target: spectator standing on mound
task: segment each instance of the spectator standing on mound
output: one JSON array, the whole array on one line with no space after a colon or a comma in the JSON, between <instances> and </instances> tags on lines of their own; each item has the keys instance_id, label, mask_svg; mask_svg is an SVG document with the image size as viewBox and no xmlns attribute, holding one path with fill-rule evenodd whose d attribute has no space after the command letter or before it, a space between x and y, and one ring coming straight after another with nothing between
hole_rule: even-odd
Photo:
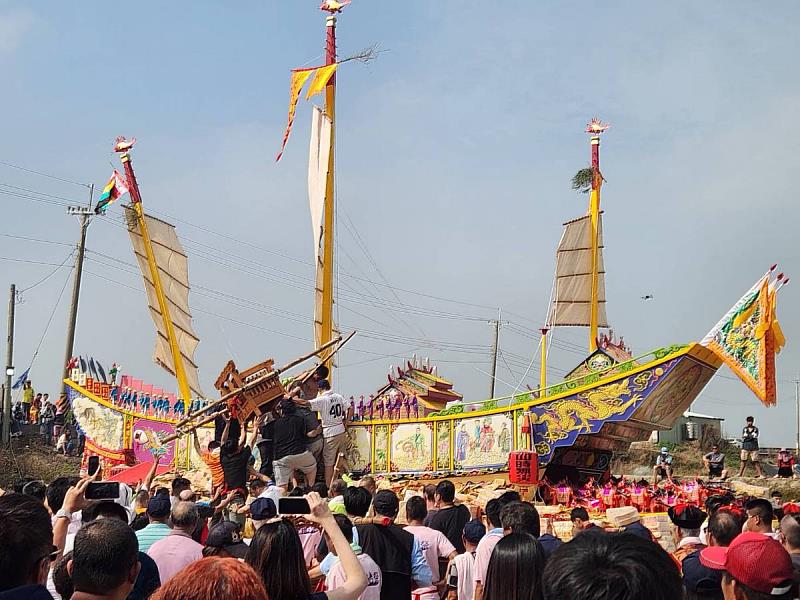
<instances>
[{"instance_id":1,"label":"spectator standing on mound","mask_svg":"<svg viewBox=\"0 0 800 600\"><path fill-rule=\"evenodd\" d=\"M743 476L748 461L752 463L756 472L756 476L760 478L764 476L760 465L759 448L759 429L754 424L754 419L751 415L746 418L746 424L742 432L742 447L740 455L741 462L738 477Z\"/></svg>"}]
</instances>

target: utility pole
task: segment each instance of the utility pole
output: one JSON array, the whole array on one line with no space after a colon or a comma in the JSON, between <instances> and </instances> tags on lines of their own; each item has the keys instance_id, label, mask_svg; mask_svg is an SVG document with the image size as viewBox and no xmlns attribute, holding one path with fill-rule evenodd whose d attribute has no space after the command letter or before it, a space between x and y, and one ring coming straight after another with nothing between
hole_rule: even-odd
<instances>
[{"instance_id":1,"label":"utility pole","mask_svg":"<svg viewBox=\"0 0 800 600\"><path fill-rule=\"evenodd\" d=\"M7 342L6 381L4 388L3 407L2 444L10 444L10 432L12 409L11 411L12 378L14 374L13 357L14 328L16 290L15 285L11 283L8 311Z\"/></svg>"},{"instance_id":2,"label":"utility pole","mask_svg":"<svg viewBox=\"0 0 800 600\"><path fill-rule=\"evenodd\" d=\"M67 214L80 217L80 234L75 263L75 269L72 294L67 333L66 349L61 382L62 392L62 397L66 397L67 387L63 380L70 376L67 367L73 355L73 351L80 291L85 250L86 235L91 216L93 213L92 206L94 185L92 183L89 187L89 204L84 207L68 207Z\"/></svg>"},{"instance_id":3,"label":"utility pole","mask_svg":"<svg viewBox=\"0 0 800 600\"><path fill-rule=\"evenodd\" d=\"M494 398L495 394L495 386L497 365L499 341L499 334L501 322L501 313L499 308L498 311L498 318L495 320L490 320L489 323L494 325L494 339L492 349L492 356L491 373L490 384L489 399Z\"/></svg>"}]
</instances>

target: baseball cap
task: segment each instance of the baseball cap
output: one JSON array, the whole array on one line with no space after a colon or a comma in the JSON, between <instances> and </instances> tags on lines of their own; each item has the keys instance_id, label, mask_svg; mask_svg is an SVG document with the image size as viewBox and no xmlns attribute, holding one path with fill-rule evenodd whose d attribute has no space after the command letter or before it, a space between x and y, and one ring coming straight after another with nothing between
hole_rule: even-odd
<instances>
[{"instance_id":1,"label":"baseball cap","mask_svg":"<svg viewBox=\"0 0 800 600\"><path fill-rule=\"evenodd\" d=\"M660 453L666 453L668 452L668 448L666 447L661 447L660 451L662 452Z\"/></svg>"},{"instance_id":2,"label":"baseball cap","mask_svg":"<svg viewBox=\"0 0 800 600\"><path fill-rule=\"evenodd\" d=\"M156 518L164 518L170 515L171 508L171 504L169 496L163 495L157 495L148 500L147 511L147 515Z\"/></svg>"},{"instance_id":3,"label":"baseball cap","mask_svg":"<svg viewBox=\"0 0 800 600\"><path fill-rule=\"evenodd\" d=\"M390 490L380 490L377 493L373 501L373 505L376 513L381 516L394 517L399 512L399 501L395 493Z\"/></svg>"},{"instance_id":4,"label":"baseball cap","mask_svg":"<svg viewBox=\"0 0 800 600\"><path fill-rule=\"evenodd\" d=\"M707 567L717 570L723 570L740 583L760 593L774 595L784 594L791 589L793 574L792 563L789 555L779 542L761 533L753 532L745 532L736 537L728 548L716 546L703 549L700 553L700 562Z\"/></svg>"},{"instance_id":5,"label":"baseball cap","mask_svg":"<svg viewBox=\"0 0 800 600\"><path fill-rule=\"evenodd\" d=\"M249 548L247 544L243 542L240 534L238 524L230 521L222 521L211 528L206 540L206 546L220 548L222 548L226 551L233 557L243 559Z\"/></svg>"},{"instance_id":6,"label":"baseball cap","mask_svg":"<svg viewBox=\"0 0 800 600\"><path fill-rule=\"evenodd\" d=\"M250 503L250 511L252 519L256 521L263 521L275 517L277 512L274 501L270 498L257 498Z\"/></svg>"},{"instance_id":7,"label":"baseball cap","mask_svg":"<svg viewBox=\"0 0 800 600\"><path fill-rule=\"evenodd\" d=\"M465 540L471 543L477 544L486 533L486 527L478 520L471 520L464 525L463 535Z\"/></svg>"},{"instance_id":8,"label":"baseball cap","mask_svg":"<svg viewBox=\"0 0 800 600\"><path fill-rule=\"evenodd\" d=\"M684 529L699 529L707 517L706 513L694 505L682 504L678 504L668 508L668 515L673 524Z\"/></svg>"}]
</instances>

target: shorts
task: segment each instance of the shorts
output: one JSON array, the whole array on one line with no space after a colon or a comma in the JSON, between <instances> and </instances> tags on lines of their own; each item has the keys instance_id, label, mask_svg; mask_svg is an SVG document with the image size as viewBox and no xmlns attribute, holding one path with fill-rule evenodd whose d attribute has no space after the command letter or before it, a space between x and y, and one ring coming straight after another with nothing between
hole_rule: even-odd
<instances>
[{"instance_id":1,"label":"shorts","mask_svg":"<svg viewBox=\"0 0 800 600\"><path fill-rule=\"evenodd\" d=\"M778 476L784 478L789 478L793 476L793 472L791 467L779 467L777 473Z\"/></svg>"},{"instance_id":2,"label":"shorts","mask_svg":"<svg viewBox=\"0 0 800 600\"><path fill-rule=\"evenodd\" d=\"M287 486L290 482L293 469L299 469L305 473L308 482L314 482L316 477L317 465L313 455L307 450L302 453L293 455L289 455L273 461L273 467L277 486Z\"/></svg>"},{"instance_id":3,"label":"shorts","mask_svg":"<svg viewBox=\"0 0 800 600\"><path fill-rule=\"evenodd\" d=\"M326 467L334 467L339 454L345 454L348 443L348 437L346 432L330 437L324 438L323 455L323 460ZM346 464L344 457L340 464Z\"/></svg>"},{"instance_id":4,"label":"shorts","mask_svg":"<svg viewBox=\"0 0 800 600\"><path fill-rule=\"evenodd\" d=\"M760 462L759 454L759 450L748 450L742 449L740 455L740 459L743 463L749 459L751 462L756 463Z\"/></svg>"},{"instance_id":5,"label":"shorts","mask_svg":"<svg viewBox=\"0 0 800 600\"><path fill-rule=\"evenodd\" d=\"M724 469L724 466L720 464L714 465L716 464L711 464L709 467L709 475L713 477L717 476L721 476Z\"/></svg>"}]
</instances>

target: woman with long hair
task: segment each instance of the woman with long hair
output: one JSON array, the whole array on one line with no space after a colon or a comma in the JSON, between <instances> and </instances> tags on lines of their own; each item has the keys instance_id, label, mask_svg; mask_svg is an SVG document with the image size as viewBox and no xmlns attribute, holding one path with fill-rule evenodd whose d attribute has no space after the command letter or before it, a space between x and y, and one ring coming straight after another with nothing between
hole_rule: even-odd
<instances>
[{"instance_id":1,"label":"woman with long hair","mask_svg":"<svg viewBox=\"0 0 800 600\"><path fill-rule=\"evenodd\" d=\"M483 589L483 600L542 600L542 575L546 560L541 544L532 535L525 533L513 533L499 540L492 552L486 576L486 583Z\"/></svg>"},{"instance_id":2,"label":"woman with long hair","mask_svg":"<svg viewBox=\"0 0 800 600\"><path fill-rule=\"evenodd\" d=\"M311 594L311 587L300 537L291 521L280 518L269 520L259 528L244 559L261 576L268 596L277 600L356 600L367 586L367 579L358 559L342 533L327 505L316 492L312 492L305 496L312 511L304 517L321 526L332 542L345 573L346 581L344 585L326 593Z\"/></svg>"},{"instance_id":3,"label":"woman with long hair","mask_svg":"<svg viewBox=\"0 0 800 600\"><path fill-rule=\"evenodd\" d=\"M251 567L235 559L216 557L206 557L189 565L174 576L164 585L154 593L150 600L208 600L212 599L241 600L268 600L263 584L258 576Z\"/></svg>"}]
</instances>

